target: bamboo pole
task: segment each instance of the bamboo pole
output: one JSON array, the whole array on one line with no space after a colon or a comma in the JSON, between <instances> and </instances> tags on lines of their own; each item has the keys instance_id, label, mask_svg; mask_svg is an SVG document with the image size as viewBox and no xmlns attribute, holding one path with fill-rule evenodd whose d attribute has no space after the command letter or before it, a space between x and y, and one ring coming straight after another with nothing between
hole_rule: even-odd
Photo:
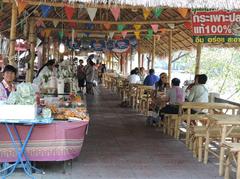
<instances>
[{"instance_id":1,"label":"bamboo pole","mask_svg":"<svg viewBox=\"0 0 240 179\"><path fill-rule=\"evenodd\" d=\"M114 62L113 58L112 53L110 53L111 65L112 71L114 71Z\"/></svg>"},{"instance_id":2,"label":"bamboo pole","mask_svg":"<svg viewBox=\"0 0 240 179\"><path fill-rule=\"evenodd\" d=\"M129 61L128 58L128 54L126 52L126 55L124 59L125 59L125 75L129 74L128 73L128 65Z\"/></svg>"},{"instance_id":3,"label":"bamboo pole","mask_svg":"<svg viewBox=\"0 0 240 179\"><path fill-rule=\"evenodd\" d=\"M27 69L26 78L26 82L32 82L33 78L34 67L35 53L35 43L36 39L35 28L35 23L32 19L30 22L29 31L29 35L30 51L30 55L29 68Z\"/></svg>"},{"instance_id":4,"label":"bamboo pole","mask_svg":"<svg viewBox=\"0 0 240 179\"><path fill-rule=\"evenodd\" d=\"M142 54L141 63L141 67L144 67L144 54Z\"/></svg>"},{"instance_id":5,"label":"bamboo pole","mask_svg":"<svg viewBox=\"0 0 240 179\"><path fill-rule=\"evenodd\" d=\"M141 56L141 48L140 41L138 41L138 68L140 68L141 64L141 58L140 60Z\"/></svg>"},{"instance_id":6,"label":"bamboo pole","mask_svg":"<svg viewBox=\"0 0 240 179\"><path fill-rule=\"evenodd\" d=\"M115 4L114 2L112 5L110 1L108 4L86 3L82 4L80 4L76 2L72 1L71 4L66 1L66 2L59 1L59 2L47 0L41 1L43 0L25 0L23 1L29 5L37 6L42 5L46 5L55 7L59 7L70 6L76 8L92 8L105 9L109 9L111 7L116 7L116 5L123 9L139 9L146 8L142 5L138 5L134 6L122 4ZM2 0L2 2L7 3L13 3L13 0ZM149 9L153 9L153 7L148 7Z\"/></svg>"},{"instance_id":7,"label":"bamboo pole","mask_svg":"<svg viewBox=\"0 0 240 179\"><path fill-rule=\"evenodd\" d=\"M10 37L10 42L9 57L9 64L15 66L16 66L15 59L15 51L16 35L16 31L17 15L17 7L15 3L12 3L12 13L11 22Z\"/></svg>"},{"instance_id":8,"label":"bamboo pole","mask_svg":"<svg viewBox=\"0 0 240 179\"><path fill-rule=\"evenodd\" d=\"M104 34L112 32L120 34L120 33L122 33L117 30L95 30L81 29L77 28L79 29L75 29L75 32L81 33L88 32L92 34ZM71 32L71 30L67 28L66 29L56 28L46 28L46 30L49 30L55 32L53 31L58 31ZM130 34L132 34L137 30L133 29L126 29L124 30L128 31L128 35L127 36ZM147 29L141 29L138 31L142 32L146 32L149 30ZM173 30L175 31L181 31L181 30L177 28L175 29ZM170 29L165 29L165 31L173 31ZM142 34L143 37L146 34Z\"/></svg>"},{"instance_id":9,"label":"bamboo pole","mask_svg":"<svg viewBox=\"0 0 240 179\"><path fill-rule=\"evenodd\" d=\"M47 61L47 38L45 35L44 39L42 51L42 64L44 65Z\"/></svg>"},{"instance_id":10,"label":"bamboo pole","mask_svg":"<svg viewBox=\"0 0 240 179\"><path fill-rule=\"evenodd\" d=\"M152 57L150 56L153 54L149 53L149 56L147 64L148 64L147 68L149 71L150 67L150 61Z\"/></svg>"},{"instance_id":11,"label":"bamboo pole","mask_svg":"<svg viewBox=\"0 0 240 179\"><path fill-rule=\"evenodd\" d=\"M175 23L176 24L180 23L191 22L191 20L189 19L171 20L152 20L134 21L117 21L99 20L90 21L92 20L75 19L72 19L71 22L75 22L79 24L86 24L90 23L97 24L102 24L102 25L107 23L113 25L123 24L124 25L132 25L133 23L136 24L144 25L159 24ZM67 19L58 20L60 19L58 18L49 18L37 17L33 17L31 18L37 21L37 20L48 21L52 22L57 20L63 22L67 22L68 24L69 20Z\"/></svg>"},{"instance_id":12,"label":"bamboo pole","mask_svg":"<svg viewBox=\"0 0 240 179\"><path fill-rule=\"evenodd\" d=\"M130 61L130 72L132 70L132 66L133 56L133 51L131 47Z\"/></svg>"},{"instance_id":13,"label":"bamboo pole","mask_svg":"<svg viewBox=\"0 0 240 179\"><path fill-rule=\"evenodd\" d=\"M200 65L201 53L202 45L203 44L199 43L197 45L196 59L195 74L195 75L200 74Z\"/></svg>"},{"instance_id":14,"label":"bamboo pole","mask_svg":"<svg viewBox=\"0 0 240 179\"><path fill-rule=\"evenodd\" d=\"M172 31L170 31L169 34L169 51L168 56L169 54L168 68L168 82L170 82L171 78L171 74L172 60Z\"/></svg>"},{"instance_id":15,"label":"bamboo pole","mask_svg":"<svg viewBox=\"0 0 240 179\"><path fill-rule=\"evenodd\" d=\"M156 44L156 39L154 35L153 38L153 43L152 56L152 61L151 68L154 69L155 63L155 58Z\"/></svg>"}]
</instances>

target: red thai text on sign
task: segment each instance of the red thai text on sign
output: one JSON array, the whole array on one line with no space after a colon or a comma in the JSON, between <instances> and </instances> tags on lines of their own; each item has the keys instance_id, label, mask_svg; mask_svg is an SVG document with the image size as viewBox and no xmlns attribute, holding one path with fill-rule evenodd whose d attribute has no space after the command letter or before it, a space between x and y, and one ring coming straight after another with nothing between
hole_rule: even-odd
<instances>
[{"instance_id":1,"label":"red thai text on sign","mask_svg":"<svg viewBox=\"0 0 240 179\"><path fill-rule=\"evenodd\" d=\"M236 11L231 12L225 11L205 11L207 12L202 11L192 12L192 28L193 36L200 36L219 35L233 35L231 27L233 23L239 22L240 24L240 12Z\"/></svg>"}]
</instances>

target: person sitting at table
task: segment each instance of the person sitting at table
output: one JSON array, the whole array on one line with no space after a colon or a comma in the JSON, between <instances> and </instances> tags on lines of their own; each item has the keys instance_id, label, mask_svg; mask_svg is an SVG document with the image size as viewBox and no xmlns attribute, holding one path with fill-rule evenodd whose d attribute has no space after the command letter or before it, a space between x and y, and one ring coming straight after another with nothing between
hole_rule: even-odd
<instances>
[{"instance_id":1,"label":"person sitting at table","mask_svg":"<svg viewBox=\"0 0 240 179\"><path fill-rule=\"evenodd\" d=\"M160 79L159 80L155 85L156 90L159 91L163 92L165 90L163 89L169 88L169 84L167 80L167 74L165 73L161 73L160 75Z\"/></svg>"},{"instance_id":2,"label":"person sitting at table","mask_svg":"<svg viewBox=\"0 0 240 179\"><path fill-rule=\"evenodd\" d=\"M3 71L3 79L0 84L0 100L7 100L7 99L9 96L11 92L16 90L16 88L14 84L14 81L16 77L17 71L18 70L14 67L10 65L6 65Z\"/></svg>"},{"instance_id":3,"label":"person sitting at table","mask_svg":"<svg viewBox=\"0 0 240 179\"><path fill-rule=\"evenodd\" d=\"M194 85L191 90L190 93L187 98L187 101L192 102L203 102L207 103L208 101L208 91L206 87L205 86L206 83L208 78L207 79L207 75L203 74L202 74L198 76L197 80L197 84Z\"/></svg>"},{"instance_id":4,"label":"person sitting at table","mask_svg":"<svg viewBox=\"0 0 240 179\"><path fill-rule=\"evenodd\" d=\"M144 79L145 79L146 75L144 67L140 67L140 69L139 74L138 74L142 83L143 83Z\"/></svg>"},{"instance_id":5,"label":"person sitting at table","mask_svg":"<svg viewBox=\"0 0 240 179\"><path fill-rule=\"evenodd\" d=\"M149 71L149 75L147 75L147 76L144 80L143 84L147 86L154 86L155 84L159 79L159 77L155 75L155 73L154 69L150 69Z\"/></svg>"},{"instance_id":6,"label":"person sitting at table","mask_svg":"<svg viewBox=\"0 0 240 179\"><path fill-rule=\"evenodd\" d=\"M194 81L194 82L188 85L188 86L185 91L188 96L190 92L194 85L196 85L198 82L198 77L200 76L198 73L196 76L195 74Z\"/></svg>"},{"instance_id":7,"label":"person sitting at table","mask_svg":"<svg viewBox=\"0 0 240 179\"><path fill-rule=\"evenodd\" d=\"M131 73L127 78L129 83L132 84L140 84L141 80L140 82L140 77L137 75L135 70L132 70Z\"/></svg>"},{"instance_id":8,"label":"person sitting at table","mask_svg":"<svg viewBox=\"0 0 240 179\"><path fill-rule=\"evenodd\" d=\"M163 120L163 118L162 113L173 114L178 114L179 107L179 103L181 103L185 101L185 93L183 89L179 87L180 84L180 80L177 78L173 78L171 82L172 83L172 87L167 91L166 97L166 101L169 101L169 104L164 107L160 110L160 115Z\"/></svg>"}]
</instances>

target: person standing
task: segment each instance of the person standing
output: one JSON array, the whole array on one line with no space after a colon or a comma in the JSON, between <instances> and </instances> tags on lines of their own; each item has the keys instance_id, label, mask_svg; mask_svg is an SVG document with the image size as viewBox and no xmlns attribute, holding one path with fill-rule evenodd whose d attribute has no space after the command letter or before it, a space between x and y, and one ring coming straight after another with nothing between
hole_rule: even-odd
<instances>
[{"instance_id":1,"label":"person standing","mask_svg":"<svg viewBox=\"0 0 240 179\"><path fill-rule=\"evenodd\" d=\"M95 66L94 68L95 63L91 60L95 57L92 55L90 55L87 60L87 64L84 69L86 77L86 94L89 94L94 95L93 88L95 76Z\"/></svg>"},{"instance_id":2,"label":"person standing","mask_svg":"<svg viewBox=\"0 0 240 179\"><path fill-rule=\"evenodd\" d=\"M81 93L82 92L83 92L84 87L85 83L85 74L84 69L83 60L79 60L79 66L77 67L77 71L78 85Z\"/></svg>"}]
</instances>

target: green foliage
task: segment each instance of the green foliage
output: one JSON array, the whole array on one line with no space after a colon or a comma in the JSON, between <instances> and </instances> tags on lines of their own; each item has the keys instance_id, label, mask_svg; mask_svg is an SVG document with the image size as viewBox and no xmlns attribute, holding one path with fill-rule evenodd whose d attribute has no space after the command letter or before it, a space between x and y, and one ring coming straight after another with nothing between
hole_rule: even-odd
<instances>
[{"instance_id":1,"label":"green foliage","mask_svg":"<svg viewBox=\"0 0 240 179\"><path fill-rule=\"evenodd\" d=\"M240 63L240 56L239 49L231 48L206 48L206 47L202 49L201 58L200 72L207 74L209 81L208 79L207 85L210 92L216 92L220 93L223 98L238 102L239 102L240 98L240 69L239 71ZM184 64L187 71L194 75L196 52L194 51L184 57L179 61Z\"/></svg>"}]
</instances>

